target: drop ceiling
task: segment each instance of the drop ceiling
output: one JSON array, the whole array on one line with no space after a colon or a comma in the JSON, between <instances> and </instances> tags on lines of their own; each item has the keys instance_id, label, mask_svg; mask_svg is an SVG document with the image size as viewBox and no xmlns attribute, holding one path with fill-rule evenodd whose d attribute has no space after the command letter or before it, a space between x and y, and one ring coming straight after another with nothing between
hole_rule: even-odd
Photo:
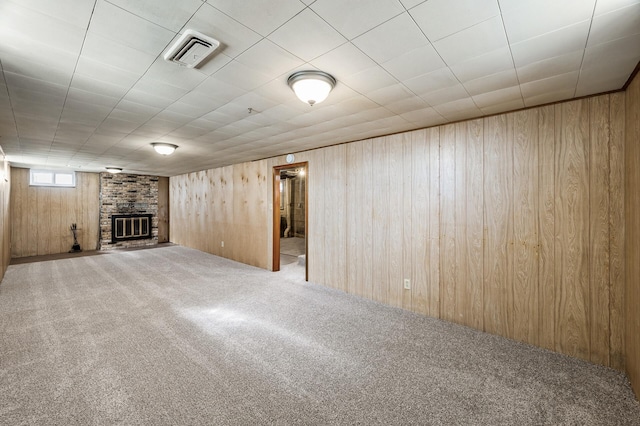
<instances>
[{"instance_id":1,"label":"drop ceiling","mask_svg":"<svg viewBox=\"0 0 640 426\"><path fill-rule=\"evenodd\" d=\"M246 0L1 0L0 5L0 145L14 165L101 171L107 166L122 167L125 172L168 176L268 157L621 89L640 61L640 0ZM197 70L163 61L164 52L187 29L193 29L221 41L215 55ZM300 102L286 84L289 74L303 69L318 69L330 73L339 81L325 102L311 107ZM180 145L173 156L156 155L149 143L159 141Z\"/></svg>"}]
</instances>

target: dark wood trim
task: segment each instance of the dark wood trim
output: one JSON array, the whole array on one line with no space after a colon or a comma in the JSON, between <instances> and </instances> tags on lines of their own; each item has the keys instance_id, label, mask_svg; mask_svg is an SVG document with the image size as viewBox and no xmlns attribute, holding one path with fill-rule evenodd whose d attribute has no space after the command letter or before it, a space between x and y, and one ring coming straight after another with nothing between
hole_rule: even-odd
<instances>
[{"instance_id":1,"label":"dark wood trim","mask_svg":"<svg viewBox=\"0 0 640 426\"><path fill-rule=\"evenodd\" d=\"M309 198L308 191L309 171L308 162L300 162L283 165L273 167L273 180L272 178L273 188L273 210L272 257L272 271L276 272L280 270L280 211L279 207L280 203L280 193L279 189L280 177L280 171L289 169L304 168L305 172L305 281L308 281L308 244L309 238L308 215L309 207L308 202Z\"/></svg>"},{"instance_id":2,"label":"dark wood trim","mask_svg":"<svg viewBox=\"0 0 640 426\"><path fill-rule=\"evenodd\" d=\"M630 85L633 81L640 71L640 62L638 62L638 63L628 79L622 88L623 91L626 91Z\"/></svg>"}]
</instances>

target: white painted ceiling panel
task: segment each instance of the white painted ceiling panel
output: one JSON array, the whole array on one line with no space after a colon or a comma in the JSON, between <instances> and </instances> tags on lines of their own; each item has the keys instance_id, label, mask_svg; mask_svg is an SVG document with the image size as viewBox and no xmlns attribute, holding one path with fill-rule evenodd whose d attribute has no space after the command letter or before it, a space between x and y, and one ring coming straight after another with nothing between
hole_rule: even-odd
<instances>
[{"instance_id":1,"label":"white painted ceiling panel","mask_svg":"<svg viewBox=\"0 0 640 426\"><path fill-rule=\"evenodd\" d=\"M310 9L305 9L271 34L269 39L287 51L307 62L345 43L346 39Z\"/></svg>"},{"instance_id":2,"label":"white painted ceiling panel","mask_svg":"<svg viewBox=\"0 0 640 426\"><path fill-rule=\"evenodd\" d=\"M80 170L101 171L106 165L124 168L126 172L172 175L371 137L620 89L630 77L640 58L640 0L316 0L256 0L248 3L231 0L56 0L7 0L0 2L0 139L11 164L44 167L72 167ZM188 28L219 39L221 47L197 69L181 67L163 60L164 51ZM338 83L326 101L312 108L296 99L286 80L293 71L317 68L333 75ZM176 143L180 148L170 158L156 155L149 144L155 140Z\"/></svg>"},{"instance_id":3,"label":"white painted ceiling panel","mask_svg":"<svg viewBox=\"0 0 640 426\"><path fill-rule=\"evenodd\" d=\"M350 40L370 30L405 11L402 5L398 1L381 0L355 1L333 0L318 0L309 7L314 11L334 28Z\"/></svg>"},{"instance_id":4,"label":"white painted ceiling panel","mask_svg":"<svg viewBox=\"0 0 640 426\"><path fill-rule=\"evenodd\" d=\"M500 0L504 23L511 43L516 43L578 23L590 20L593 14L596 0L565 0L561 1L555 0Z\"/></svg>"},{"instance_id":5,"label":"white painted ceiling panel","mask_svg":"<svg viewBox=\"0 0 640 426\"><path fill-rule=\"evenodd\" d=\"M435 48L446 63L450 66L463 62L493 51L503 48L508 47L503 25L500 17L495 17L446 37L433 43Z\"/></svg>"},{"instance_id":6,"label":"white painted ceiling panel","mask_svg":"<svg viewBox=\"0 0 640 426\"><path fill-rule=\"evenodd\" d=\"M471 27L489 19L498 16L500 13L497 0L430 0L420 4L409 11L428 38L432 43L465 29Z\"/></svg>"},{"instance_id":7,"label":"white painted ceiling panel","mask_svg":"<svg viewBox=\"0 0 640 426\"><path fill-rule=\"evenodd\" d=\"M282 25L305 8L305 5L297 0L254 0L250 2L233 0L207 0L207 2L217 9L263 36L266 36Z\"/></svg>"}]
</instances>

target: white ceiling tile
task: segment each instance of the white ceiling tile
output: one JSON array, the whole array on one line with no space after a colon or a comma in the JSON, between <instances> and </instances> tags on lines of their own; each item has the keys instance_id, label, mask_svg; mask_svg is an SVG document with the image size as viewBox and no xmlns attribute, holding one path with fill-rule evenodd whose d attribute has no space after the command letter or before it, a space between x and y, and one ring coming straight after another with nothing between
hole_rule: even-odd
<instances>
[{"instance_id":1,"label":"white ceiling tile","mask_svg":"<svg viewBox=\"0 0 640 426\"><path fill-rule=\"evenodd\" d=\"M361 93L372 91L398 83L390 74L383 69L378 67L373 67L344 79L344 83L349 87L354 90Z\"/></svg>"},{"instance_id":2,"label":"white ceiling tile","mask_svg":"<svg viewBox=\"0 0 640 426\"><path fill-rule=\"evenodd\" d=\"M556 102L568 99L574 96L575 89L566 89L557 91L547 92L540 94L524 98L526 108L534 106L547 104Z\"/></svg>"},{"instance_id":3,"label":"white ceiling tile","mask_svg":"<svg viewBox=\"0 0 640 426\"><path fill-rule=\"evenodd\" d=\"M407 13L403 13L356 38L351 42L375 61L379 63L385 62L411 51L430 44L413 20Z\"/></svg>"},{"instance_id":4,"label":"white ceiling tile","mask_svg":"<svg viewBox=\"0 0 640 426\"><path fill-rule=\"evenodd\" d=\"M359 1L327 0L318 0L310 6L320 17L326 21L349 40L351 40L369 30L379 25L393 17L405 11L401 4L395 1L381 0Z\"/></svg>"},{"instance_id":5,"label":"white ceiling tile","mask_svg":"<svg viewBox=\"0 0 640 426\"><path fill-rule=\"evenodd\" d=\"M511 0L507 2L501 0L500 4L511 3L507 9L503 9L503 20L510 42L515 43L525 40L572 25L589 20L592 16L594 10L595 0Z\"/></svg>"},{"instance_id":6,"label":"white ceiling tile","mask_svg":"<svg viewBox=\"0 0 640 426\"><path fill-rule=\"evenodd\" d=\"M114 84L98 80L82 75L76 73L73 78L71 88L93 93L103 96L112 97L118 99L122 98L128 91L129 87Z\"/></svg>"},{"instance_id":7,"label":"white ceiling tile","mask_svg":"<svg viewBox=\"0 0 640 426\"><path fill-rule=\"evenodd\" d=\"M427 0L400 0L403 5L406 9L410 9L416 6L421 3L425 2Z\"/></svg>"},{"instance_id":8,"label":"white ceiling tile","mask_svg":"<svg viewBox=\"0 0 640 426\"><path fill-rule=\"evenodd\" d=\"M518 77L520 83L524 83L536 80L547 78L555 75L564 74L580 68L584 54L584 50L580 50L574 52L532 63L524 66L517 69Z\"/></svg>"},{"instance_id":9,"label":"white ceiling tile","mask_svg":"<svg viewBox=\"0 0 640 426\"><path fill-rule=\"evenodd\" d=\"M518 77L514 69L510 69L505 71L500 72L468 81L463 83L468 93L473 96L506 88L519 85Z\"/></svg>"},{"instance_id":10,"label":"white ceiling tile","mask_svg":"<svg viewBox=\"0 0 640 426\"><path fill-rule=\"evenodd\" d=\"M109 39L117 43L151 55L155 57L159 51L162 51L174 37L175 33L160 26L109 3L105 1L98 1L92 17L91 23L88 34L96 34Z\"/></svg>"},{"instance_id":11,"label":"white ceiling tile","mask_svg":"<svg viewBox=\"0 0 640 426\"><path fill-rule=\"evenodd\" d=\"M463 30L435 42L434 47L447 65L451 66L459 63L508 46L506 37L500 17L495 17Z\"/></svg>"},{"instance_id":12,"label":"white ceiling tile","mask_svg":"<svg viewBox=\"0 0 640 426\"><path fill-rule=\"evenodd\" d=\"M75 85L75 81L78 76L87 77L92 80L118 86L127 90L133 86L139 79L139 75L132 72L126 71L108 64L82 56L78 62L72 85ZM95 83L86 82L87 85Z\"/></svg>"},{"instance_id":13,"label":"white ceiling tile","mask_svg":"<svg viewBox=\"0 0 640 426\"><path fill-rule=\"evenodd\" d=\"M429 127L445 123L446 119L439 114L436 110L431 107L427 107L419 110L410 111L401 115L402 118L421 127Z\"/></svg>"},{"instance_id":14,"label":"white ceiling tile","mask_svg":"<svg viewBox=\"0 0 640 426\"><path fill-rule=\"evenodd\" d=\"M85 29L88 25L95 2L90 2L83 0L56 0L55 2L38 0L19 0L20 7L25 7L46 15L50 16L74 26ZM11 3L18 3L14 1Z\"/></svg>"},{"instance_id":15,"label":"white ceiling tile","mask_svg":"<svg viewBox=\"0 0 640 426\"><path fill-rule=\"evenodd\" d=\"M491 18L498 16L500 13L498 6L497 0L430 0L421 4L410 10L410 13L432 43L467 28L471 27Z\"/></svg>"},{"instance_id":16,"label":"white ceiling tile","mask_svg":"<svg viewBox=\"0 0 640 426\"><path fill-rule=\"evenodd\" d=\"M450 67L455 76L462 82L465 82L483 77L483 76L492 75L504 71L514 69L513 61L510 48L507 46L456 64Z\"/></svg>"},{"instance_id":17,"label":"white ceiling tile","mask_svg":"<svg viewBox=\"0 0 640 426\"><path fill-rule=\"evenodd\" d=\"M555 76L541 80L538 80L521 84L521 88L522 94L525 99L544 94L561 91L575 90L577 84L579 72L575 71Z\"/></svg>"},{"instance_id":18,"label":"white ceiling tile","mask_svg":"<svg viewBox=\"0 0 640 426\"><path fill-rule=\"evenodd\" d=\"M208 3L229 16L260 34L266 36L282 25L302 10L306 6L297 0L254 0L250 2L231 0L207 0Z\"/></svg>"},{"instance_id":19,"label":"white ceiling tile","mask_svg":"<svg viewBox=\"0 0 640 426\"><path fill-rule=\"evenodd\" d=\"M640 2L633 5L604 14L595 17L591 26L587 47L593 46L640 33Z\"/></svg>"},{"instance_id":20,"label":"white ceiling tile","mask_svg":"<svg viewBox=\"0 0 640 426\"><path fill-rule=\"evenodd\" d=\"M93 103L99 105L110 107L115 107L120 100L119 98L103 95L99 93L89 92L73 87L68 90L67 99L87 103Z\"/></svg>"},{"instance_id":21,"label":"white ceiling tile","mask_svg":"<svg viewBox=\"0 0 640 426\"><path fill-rule=\"evenodd\" d=\"M203 73L198 70L179 66L176 64L165 61L161 58L158 58L144 75L147 78L157 81L157 85L164 84L170 85L187 90L192 90L208 78L207 74Z\"/></svg>"},{"instance_id":22,"label":"white ceiling tile","mask_svg":"<svg viewBox=\"0 0 640 426\"><path fill-rule=\"evenodd\" d=\"M465 118L471 118L480 116L483 114L475 104L471 98L467 98L439 105L433 108L448 121L456 121Z\"/></svg>"},{"instance_id":23,"label":"white ceiling tile","mask_svg":"<svg viewBox=\"0 0 640 426\"><path fill-rule=\"evenodd\" d=\"M219 50L228 56L234 58L241 53L262 39L260 35L219 10L211 6L207 3L204 3L194 16L189 20L185 26L186 28L195 30L212 37L221 43Z\"/></svg>"},{"instance_id":24,"label":"white ceiling tile","mask_svg":"<svg viewBox=\"0 0 640 426\"><path fill-rule=\"evenodd\" d=\"M370 68L377 65L374 61L363 53L351 43L346 43L328 53L317 58L310 62L315 67L331 74L339 80L343 79Z\"/></svg>"},{"instance_id":25,"label":"white ceiling tile","mask_svg":"<svg viewBox=\"0 0 640 426\"><path fill-rule=\"evenodd\" d=\"M154 62L158 55L143 52L110 39L95 33L89 32L86 37L82 52L82 57L93 61L98 62L132 73L139 75L145 73Z\"/></svg>"},{"instance_id":26,"label":"white ceiling tile","mask_svg":"<svg viewBox=\"0 0 640 426\"><path fill-rule=\"evenodd\" d=\"M251 69L258 70L262 74L269 76L269 80L276 78L284 73L304 64L303 61L267 39L264 39L236 58L236 61Z\"/></svg>"},{"instance_id":27,"label":"white ceiling tile","mask_svg":"<svg viewBox=\"0 0 640 426\"><path fill-rule=\"evenodd\" d=\"M596 90L604 91L617 90L623 86L640 60L640 33L636 35L589 47L586 51L583 63L578 86L578 92L588 94L597 93Z\"/></svg>"},{"instance_id":28,"label":"white ceiling tile","mask_svg":"<svg viewBox=\"0 0 640 426\"><path fill-rule=\"evenodd\" d=\"M594 15L597 16L622 8L640 3L640 0L608 0L606 1L597 1Z\"/></svg>"},{"instance_id":29,"label":"white ceiling tile","mask_svg":"<svg viewBox=\"0 0 640 426\"><path fill-rule=\"evenodd\" d=\"M381 105L389 104L390 103L415 96L411 91L401 84L398 83L393 85L382 88L371 92L367 94L368 98Z\"/></svg>"},{"instance_id":30,"label":"white ceiling tile","mask_svg":"<svg viewBox=\"0 0 640 426\"><path fill-rule=\"evenodd\" d=\"M17 48L23 51L28 51L35 43L43 52L49 47L59 50L64 50L75 55L79 54L85 32L85 28L72 25L50 15L44 14L37 10L27 8L15 2L5 2L0 13L0 38L3 42L0 46L3 50Z\"/></svg>"},{"instance_id":31,"label":"white ceiling tile","mask_svg":"<svg viewBox=\"0 0 640 426\"><path fill-rule=\"evenodd\" d=\"M388 103L384 105L385 109L392 112L396 114L404 115L412 112L413 111L422 111L431 107L425 100L416 96L411 97L403 99Z\"/></svg>"},{"instance_id":32,"label":"white ceiling tile","mask_svg":"<svg viewBox=\"0 0 640 426\"><path fill-rule=\"evenodd\" d=\"M256 70L255 68L247 66L237 61L233 61L214 74L215 78L220 81L236 87L240 89L249 91L255 89L273 79L273 77Z\"/></svg>"},{"instance_id":33,"label":"white ceiling tile","mask_svg":"<svg viewBox=\"0 0 640 426\"><path fill-rule=\"evenodd\" d=\"M434 107L438 105L443 104L461 99L468 98L469 96L464 86L458 83L458 84L442 89L437 90L422 94L421 97L422 98L429 103L428 104Z\"/></svg>"},{"instance_id":34,"label":"white ceiling tile","mask_svg":"<svg viewBox=\"0 0 640 426\"><path fill-rule=\"evenodd\" d=\"M45 81L51 84L56 84L64 86L68 86L73 77L74 66L77 58L74 56L65 52L54 52L57 53L63 53L54 59L48 56L39 60L26 59L20 56L13 55L12 53L2 53L0 57L2 61L2 69L6 72L10 72L23 75L38 80Z\"/></svg>"},{"instance_id":35,"label":"white ceiling tile","mask_svg":"<svg viewBox=\"0 0 640 426\"><path fill-rule=\"evenodd\" d=\"M168 29L174 32L180 31L184 24L200 7L204 7L202 0L181 0L177 2L170 0L105 0L121 8L146 20Z\"/></svg>"},{"instance_id":36,"label":"white ceiling tile","mask_svg":"<svg viewBox=\"0 0 640 426\"><path fill-rule=\"evenodd\" d=\"M419 95L431 92L439 89L453 86L458 84L459 82L449 68L442 68L437 70L417 77L409 80L404 81L404 83L410 90Z\"/></svg>"},{"instance_id":37,"label":"white ceiling tile","mask_svg":"<svg viewBox=\"0 0 640 426\"><path fill-rule=\"evenodd\" d=\"M475 104L484 111L485 108L490 108L494 105L502 105L500 104L519 102L524 106L519 86L515 86L480 94L473 97Z\"/></svg>"},{"instance_id":38,"label":"white ceiling tile","mask_svg":"<svg viewBox=\"0 0 640 426\"><path fill-rule=\"evenodd\" d=\"M201 62L198 66L197 70L202 73L206 74L210 76L231 62L232 58L220 52L216 52L216 53Z\"/></svg>"},{"instance_id":39,"label":"white ceiling tile","mask_svg":"<svg viewBox=\"0 0 640 426\"><path fill-rule=\"evenodd\" d=\"M426 45L394 58L381 64L388 72L400 81L407 80L436 70L445 67L445 64L435 50L432 45Z\"/></svg>"},{"instance_id":40,"label":"white ceiling tile","mask_svg":"<svg viewBox=\"0 0 640 426\"><path fill-rule=\"evenodd\" d=\"M514 62L516 67L520 68L526 65L553 57L561 56L573 52L584 49L586 45L590 22L586 21L555 31L544 34L540 36L516 43L512 44L511 48Z\"/></svg>"},{"instance_id":41,"label":"white ceiling tile","mask_svg":"<svg viewBox=\"0 0 640 426\"><path fill-rule=\"evenodd\" d=\"M305 9L271 34L269 39L284 49L307 62L334 49L347 41L345 38L329 25L310 9Z\"/></svg>"}]
</instances>

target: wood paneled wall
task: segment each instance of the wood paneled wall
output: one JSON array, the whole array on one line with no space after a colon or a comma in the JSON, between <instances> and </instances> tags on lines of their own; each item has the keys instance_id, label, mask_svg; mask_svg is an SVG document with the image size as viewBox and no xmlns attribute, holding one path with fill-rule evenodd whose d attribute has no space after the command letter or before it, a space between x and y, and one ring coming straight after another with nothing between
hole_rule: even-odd
<instances>
[{"instance_id":1,"label":"wood paneled wall","mask_svg":"<svg viewBox=\"0 0 640 426\"><path fill-rule=\"evenodd\" d=\"M624 157L624 93L617 93L379 138L296 154L296 161L309 161L309 280L382 302L620 369L624 368L623 347L624 217L623 163ZM269 159L269 167L284 164L284 157ZM403 278L411 279L411 290L403 290Z\"/></svg>"},{"instance_id":2,"label":"wood paneled wall","mask_svg":"<svg viewBox=\"0 0 640 426\"><path fill-rule=\"evenodd\" d=\"M29 169L12 168L11 192L12 242L12 258L62 253L69 251L73 243L72 233L69 228L72 223L76 223L78 227L78 241L84 251L97 249L99 234L99 213L100 191L99 174L76 172L76 188L36 187L29 186Z\"/></svg>"},{"instance_id":3,"label":"wood paneled wall","mask_svg":"<svg viewBox=\"0 0 640 426\"><path fill-rule=\"evenodd\" d=\"M258 161L177 176L170 178L170 233L172 242L259 267L270 269L267 260L270 248L267 244L267 225L271 220L267 190L268 171L266 161Z\"/></svg>"},{"instance_id":4,"label":"wood paneled wall","mask_svg":"<svg viewBox=\"0 0 640 426\"><path fill-rule=\"evenodd\" d=\"M158 180L158 243L165 243L170 241L169 229L170 217L169 210L170 212L169 199L169 177L159 177Z\"/></svg>"},{"instance_id":5,"label":"wood paneled wall","mask_svg":"<svg viewBox=\"0 0 640 426\"><path fill-rule=\"evenodd\" d=\"M616 93L336 146L296 154L296 161L308 162L308 265L310 281L395 306L454 322L620 369L624 368L623 320L624 284L624 186L623 179L625 94ZM271 184L271 167L286 164L283 156L264 161L220 168L171 178L171 236L177 243L269 269L272 262ZM403 279L411 279L411 290L403 289Z\"/></svg>"},{"instance_id":6,"label":"wood paneled wall","mask_svg":"<svg viewBox=\"0 0 640 426\"><path fill-rule=\"evenodd\" d=\"M637 396L640 400L640 75L637 75L626 91L626 123L625 182L627 193L625 209L626 243L625 249L626 269L626 292L625 296L626 304L624 326L625 324L625 343L626 369Z\"/></svg>"},{"instance_id":7,"label":"wood paneled wall","mask_svg":"<svg viewBox=\"0 0 640 426\"><path fill-rule=\"evenodd\" d=\"M1 281L7 268L9 265L11 257L11 243L10 210L10 182L11 176L10 169L2 156L0 159L0 167L3 167L0 171L0 281ZM7 176L5 176L5 169L7 172Z\"/></svg>"}]
</instances>

